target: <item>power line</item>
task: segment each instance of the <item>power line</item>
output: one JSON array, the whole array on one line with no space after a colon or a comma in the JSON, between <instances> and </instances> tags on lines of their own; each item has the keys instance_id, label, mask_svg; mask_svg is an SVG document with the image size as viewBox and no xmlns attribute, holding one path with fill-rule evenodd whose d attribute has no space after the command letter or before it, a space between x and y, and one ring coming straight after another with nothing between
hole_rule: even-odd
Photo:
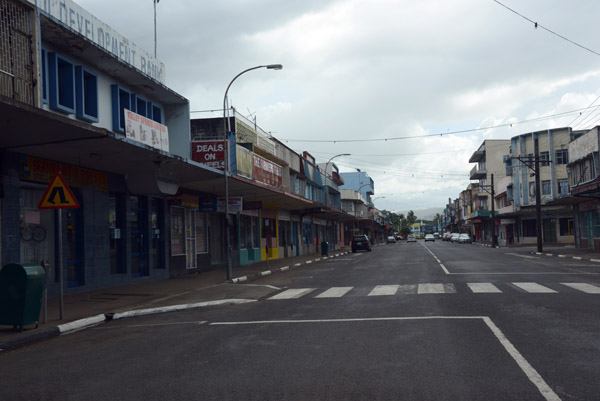
<instances>
[{"instance_id":1,"label":"power line","mask_svg":"<svg viewBox=\"0 0 600 401\"><path fill-rule=\"evenodd\" d=\"M422 135L405 136L401 137L380 138L368 139L352 139L322 140L300 139L282 138L278 138L279 140L287 142L297 142L320 143L344 143L367 142L383 142L409 139L444 136L467 133L487 130L505 127L512 127L513 125L522 124L564 116L571 114L576 113L586 109L578 109L574 110L535 118L531 119L483 127L462 130L452 131L441 133Z\"/></svg>"},{"instance_id":2,"label":"power line","mask_svg":"<svg viewBox=\"0 0 600 401\"><path fill-rule=\"evenodd\" d=\"M493 1L526 20L532 23L537 30L538 27L566 41L592 53L596 55L600 56L600 53L597 52L576 42L561 35L547 28L527 17L521 14L514 10L497 0L491 0Z\"/></svg>"}]
</instances>

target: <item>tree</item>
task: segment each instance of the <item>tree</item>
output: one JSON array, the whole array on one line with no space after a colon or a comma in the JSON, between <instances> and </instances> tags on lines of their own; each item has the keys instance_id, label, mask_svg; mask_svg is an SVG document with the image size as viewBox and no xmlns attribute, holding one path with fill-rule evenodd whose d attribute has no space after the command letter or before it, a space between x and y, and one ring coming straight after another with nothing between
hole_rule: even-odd
<instances>
[{"instance_id":1,"label":"tree","mask_svg":"<svg viewBox=\"0 0 600 401\"><path fill-rule=\"evenodd\" d=\"M407 214L406 219L408 223L409 226L413 224L417 221L417 217L411 209Z\"/></svg>"}]
</instances>

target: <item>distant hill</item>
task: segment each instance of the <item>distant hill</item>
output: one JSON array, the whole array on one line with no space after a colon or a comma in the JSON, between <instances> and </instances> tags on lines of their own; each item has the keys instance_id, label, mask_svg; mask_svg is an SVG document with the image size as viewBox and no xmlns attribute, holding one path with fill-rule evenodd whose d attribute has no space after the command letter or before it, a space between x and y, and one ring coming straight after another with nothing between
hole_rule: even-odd
<instances>
[{"instance_id":1,"label":"distant hill","mask_svg":"<svg viewBox=\"0 0 600 401\"><path fill-rule=\"evenodd\" d=\"M443 207L441 208L430 208L426 209L414 210L413 211L417 219L429 220L433 220L434 216L438 213L442 214L443 212ZM405 217L409 211L408 210L406 211L395 211L395 213L400 213L404 214Z\"/></svg>"}]
</instances>

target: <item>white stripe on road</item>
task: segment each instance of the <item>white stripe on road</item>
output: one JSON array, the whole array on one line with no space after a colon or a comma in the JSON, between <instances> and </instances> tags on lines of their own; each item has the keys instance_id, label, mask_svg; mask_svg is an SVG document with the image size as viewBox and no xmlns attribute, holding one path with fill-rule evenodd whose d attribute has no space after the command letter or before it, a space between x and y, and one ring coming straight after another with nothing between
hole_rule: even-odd
<instances>
[{"instance_id":1,"label":"white stripe on road","mask_svg":"<svg viewBox=\"0 0 600 401\"><path fill-rule=\"evenodd\" d=\"M419 284L417 294L437 294L452 293L456 293L456 290L453 284L427 283Z\"/></svg>"},{"instance_id":2,"label":"white stripe on road","mask_svg":"<svg viewBox=\"0 0 600 401\"><path fill-rule=\"evenodd\" d=\"M314 288L300 288L298 289L289 289L278 294L272 297L268 298L268 300L272 300L291 299L299 298L315 290Z\"/></svg>"},{"instance_id":3,"label":"white stripe on road","mask_svg":"<svg viewBox=\"0 0 600 401\"><path fill-rule=\"evenodd\" d=\"M399 286L400 285L378 285L367 295L370 296L384 296L395 295L398 290Z\"/></svg>"},{"instance_id":4,"label":"white stripe on road","mask_svg":"<svg viewBox=\"0 0 600 401\"><path fill-rule=\"evenodd\" d=\"M560 283L564 285L583 292L585 293L592 294L600 294L600 287L591 284L585 283Z\"/></svg>"},{"instance_id":5,"label":"white stripe on road","mask_svg":"<svg viewBox=\"0 0 600 401\"><path fill-rule=\"evenodd\" d=\"M343 296L352 289L355 287L333 287L315 297L316 298L338 298Z\"/></svg>"},{"instance_id":6,"label":"white stripe on road","mask_svg":"<svg viewBox=\"0 0 600 401\"><path fill-rule=\"evenodd\" d=\"M513 282L512 284L521 289L530 293L556 293L558 292L554 290L536 283L528 282Z\"/></svg>"},{"instance_id":7,"label":"white stripe on road","mask_svg":"<svg viewBox=\"0 0 600 401\"><path fill-rule=\"evenodd\" d=\"M490 283L467 283L467 284L474 294L475 293L502 293L502 291L494 285Z\"/></svg>"},{"instance_id":8,"label":"white stripe on road","mask_svg":"<svg viewBox=\"0 0 600 401\"><path fill-rule=\"evenodd\" d=\"M229 322L213 322L208 325L255 325L274 324L331 323L354 322L383 321L433 320L435 319L454 320L471 320L480 319L484 322L507 352L510 355L530 381L535 385L543 397L548 401L561 401L558 396L548 385L535 369L523 356L489 317L483 316L427 316L425 317L395 317L373 318L333 319L303 320L283 320L261 321Z\"/></svg>"}]
</instances>

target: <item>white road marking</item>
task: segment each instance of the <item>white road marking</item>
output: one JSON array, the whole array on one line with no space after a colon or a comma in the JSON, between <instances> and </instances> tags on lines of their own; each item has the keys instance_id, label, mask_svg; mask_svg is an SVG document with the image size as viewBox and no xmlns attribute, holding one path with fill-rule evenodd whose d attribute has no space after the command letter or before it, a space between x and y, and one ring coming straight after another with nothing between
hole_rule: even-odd
<instances>
[{"instance_id":1,"label":"white road marking","mask_svg":"<svg viewBox=\"0 0 600 401\"><path fill-rule=\"evenodd\" d=\"M520 288L530 293L556 293L558 292L554 290L536 283L530 282L513 282L512 284L519 288Z\"/></svg>"},{"instance_id":2,"label":"white road marking","mask_svg":"<svg viewBox=\"0 0 600 401\"><path fill-rule=\"evenodd\" d=\"M384 296L395 295L398 290L399 286L400 285L378 285L367 295L370 296Z\"/></svg>"},{"instance_id":3,"label":"white road marking","mask_svg":"<svg viewBox=\"0 0 600 401\"><path fill-rule=\"evenodd\" d=\"M475 293L502 293L502 291L494 285L490 283L467 283L467 284L474 294Z\"/></svg>"},{"instance_id":4,"label":"white road marking","mask_svg":"<svg viewBox=\"0 0 600 401\"><path fill-rule=\"evenodd\" d=\"M456 290L453 284L429 283L422 284L418 284L418 289L417 294L437 294L452 293L456 293Z\"/></svg>"},{"instance_id":5,"label":"white road marking","mask_svg":"<svg viewBox=\"0 0 600 401\"><path fill-rule=\"evenodd\" d=\"M94 328L97 330L111 330L123 328L128 328L151 327L169 326L178 325L202 325L207 323L207 321L187 321L183 322L172 322L168 323L146 324L131 325L117 326L101 326Z\"/></svg>"},{"instance_id":6,"label":"white road marking","mask_svg":"<svg viewBox=\"0 0 600 401\"><path fill-rule=\"evenodd\" d=\"M585 283L560 283L564 285L589 294L600 294L600 287L591 284Z\"/></svg>"},{"instance_id":7,"label":"white road marking","mask_svg":"<svg viewBox=\"0 0 600 401\"><path fill-rule=\"evenodd\" d=\"M423 316L421 317L405 317L371 318L337 319L301 320L284 320L262 321L230 322L213 322L208 325L247 325L270 324L281 324L324 323L358 322L377 321L394 321L417 320L432 320L436 319L453 320L474 320L481 319L487 326L507 352L515 361L522 371L527 377L536 387L543 397L548 401L560 401L558 395L553 391L539 374L527 360L522 355L488 316Z\"/></svg>"},{"instance_id":8,"label":"white road marking","mask_svg":"<svg viewBox=\"0 0 600 401\"><path fill-rule=\"evenodd\" d=\"M506 255L510 255L524 258L529 259L536 259L535 257L530 255L526 255L514 253L505 253Z\"/></svg>"},{"instance_id":9,"label":"white road marking","mask_svg":"<svg viewBox=\"0 0 600 401\"><path fill-rule=\"evenodd\" d=\"M324 292L316 296L315 298L338 298L343 296L348 292L354 288L355 287L334 287L330 288Z\"/></svg>"},{"instance_id":10,"label":"white road marking","mask_svg":"<svg viewBox=\"0 0 600 401\"><path fill-rule=\"evenodd\" d=\"M289 289L269 298L268 299L268 300L272 300L291 299L299 298L315 290L315 288L301 288L297 289Z\"/></svg>"}]
</instances>

